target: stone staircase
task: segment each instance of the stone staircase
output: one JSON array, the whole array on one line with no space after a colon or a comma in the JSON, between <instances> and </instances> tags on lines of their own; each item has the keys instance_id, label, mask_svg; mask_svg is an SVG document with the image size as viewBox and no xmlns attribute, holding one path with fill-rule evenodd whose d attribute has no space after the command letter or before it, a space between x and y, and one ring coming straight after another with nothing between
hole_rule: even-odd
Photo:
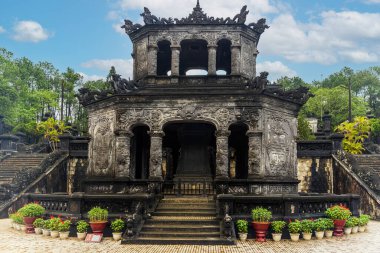
<instances>
[{"instance_id":1,"label":"stone staircase","mask_svg":"<svg viewBox=\"0 0 380 253\"><path fill-rule=\"evenodd\" d=\"M18 172L24 168L37 168L46 157L48 155L36 154L16 154L0 162L0 185L3 184L7 184L11 183L13 179L17 174Z\"/></svg>"},{"instance_id":2,"label":"stone staircase","mask_svg":"<svg viewBox=\"0 0 380 253\"><path fill-rule=\"evenodd\" d=\"M183 197L166 197L161 200L156 210L150 219L146 220L140 233L139 238L131 241L123 240L122 243L141 244L186 244L209 245L231 245L235 242L221 238L220 227L220 221L216 217L216 211L215 200L208 197L195 196Z\"/></svg>"},{"instance_id":3,"label":"stone staircase","mask_svg":"<svg viewBox=\"0 0 380 253\"><path fill-rule=\"evenodd\" d=\"M355 158L359 167L362 169L365 169L372 170L378 174L380 177L380 155L376 155L374 154L372 155L356 155Z\"/></svg>"},{"instance_id":4,"label":"stone staircase","mask_svg":"<svg viewBox=\"0 0 380 253\"><path fill-rule=\"evenodd\" d=\"M379 195L380 195L380 155L372 154L370 155L355 155L353 156L355 160L356 164L354 171L373 191Z\"/></svg>"}]
</instances>

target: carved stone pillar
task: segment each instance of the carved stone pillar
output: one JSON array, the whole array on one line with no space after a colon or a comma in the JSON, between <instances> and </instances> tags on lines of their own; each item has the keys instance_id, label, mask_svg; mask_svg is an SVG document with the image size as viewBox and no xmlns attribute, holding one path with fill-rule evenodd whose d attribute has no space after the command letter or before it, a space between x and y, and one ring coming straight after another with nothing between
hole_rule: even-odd
<instances>
[{"instance_id":1,"label":"carved stone pillar","mask_svg":"<svg viewBox=\"0 0 380 253\"><path fill-rule=\"evenodd\" d=\"M150 155L149 170L149 179L157 179L162 180L162 138L165 136L164 132L160 131L150 131L149 133L151 137Z\"/></svg>"},{"instance_id":2,"label":"carved stone pillar","mask_svg":"<svg viewBox=\"0 0 380 253\"><path fill-rule=\"evenodd\" d=\"M208 47L208 75L216 75L216 59L217 47L215 45L211 45L209 46Z\"/></svg>"},{"instance_id":3,"label":"carved stone pillar","mask_svg":"<svg viewBox=\"0 0 380 253\"><path fill-rule=\"evenodd\" d=\"M133 135L134 134L128 131L127 131L117 130L119 131L115 131L116 137L116 160L115 177L118 178L130 178L130 167L131 163L130 150L130 140Z\"/></svg>"},{"instance_id":4,"label":"carved stone pillar","mask_svg":"<svg viewBox=\"0 0 380 253\"><path fill-rule=\"evenodd\" d=\"M231 75L240 75L240 70L241 52L241 46L239 45L232 45L231 48Z\"/></svg>"},{"instance_id":5,"label":"carved stone pillar","mask_svg":"<svg viewBox=\"0 0 380 253\"><path fill-rule=\"evenodd\" d=\"M149 45L148 50L148 75L152 76L156 76L157 74L157 55L158 47L154 45Z\"/></svg>"},{"instance_id":6,"label":"carved stone pillar","mask_svg":"<svg viewBox=\"0 0 380 253\"><path fill-rule=\"evenodd\" d=\"M221 130L223 131L217 131L215 135L216 135L216 178L220 179L224 179L229 178L228 167L229 169L228 154L228 138L230 134L230 131L226 131Z\"/></svg>"},{"instance_id":7,"label":"carved stone pillar","mask_svg":"<svg viewBox=\"0 0 380 253\"><path fill-rule=\"evenodd\" d=\"M179 76L179 72L180 54L180 47L176 46L172 46L171 48L172 52L171 73L171 76Z\"/></svg>"},{"instance_id":8,"label":"carved stone pillar","mask_svg":"<svg viewBox=\"0 0 380 253\"><path fill-rule=\"evenodd\" d=\"M257 76L256 69L256 60L259 53L260 52L256 49L254 53L253 54L253 63L252 74L252 78L255 78Z\"/></svg>"},{"instance_id":9,"label":"carved stone pillar","mask_svg":"<svg viewBox=\"0 0 380 253\"><path fill-rule=\"evenodd\" d=\"M248 177L251 178L260 178L264 177L264 173L262 161L263 160L261 156L262 154L262 132L256 131L248 131L247 133L248 139L249 137L248 144L248 150L249 148L248 157Z\"/></svg>"}]
</instances>

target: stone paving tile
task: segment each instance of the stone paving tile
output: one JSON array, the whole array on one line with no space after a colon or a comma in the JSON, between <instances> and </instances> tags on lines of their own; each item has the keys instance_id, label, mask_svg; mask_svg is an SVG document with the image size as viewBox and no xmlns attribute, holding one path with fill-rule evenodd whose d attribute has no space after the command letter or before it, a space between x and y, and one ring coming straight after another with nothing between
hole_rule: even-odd
<instances>
[{"instance_id":1,"label":"stone paving tile","mask_svg":"<svg viewBox=\"0 0 380 253\"><path fill-rule=\"evenodd\" d=\"M121 245L120 242L114 242L110 238L106 238L99 244L92 244L79 241L75 238L71 238L67 240L54 239L40 235L22 233L11 228L9 219L0 219L0 253L32 253L36 252L41 253L82 253L91 252L98 253L109 252L138 253L142 252L147 253L212 253L216 252L225 253L278 253L276 252L285 253L289 252L300 253L380 253L380 222L376 221L371 221L369 225L369 231L339 238L317 240L293 242L289 240L283 240L280 242L269 241L265 243L258 243L253 240L249 240L245 243L240 242L235 246L208 246L186 245Z\"/></svg>"}]
</instances>

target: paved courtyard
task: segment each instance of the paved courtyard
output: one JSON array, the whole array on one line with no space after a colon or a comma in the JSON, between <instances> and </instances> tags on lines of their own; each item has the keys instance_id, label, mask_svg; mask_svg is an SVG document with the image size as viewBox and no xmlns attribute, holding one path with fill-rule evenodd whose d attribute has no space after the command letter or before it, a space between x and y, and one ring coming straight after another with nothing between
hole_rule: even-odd
<instances>
[{"instance_id":1,"label":"paved courtyard","mask_svg":"<svg viewBox=\"0 0 380 253\"><path fill-rule=\"evenodd\" d=\"M78 252L82 253L91 252L120 252L135 253L142 252L159 253L163 252L168 253L190 253L199 252L203 253L218 252L226 253L255 252L263 252L267 253L278 252L295 252L316 253L329 252L334 253L353 252L380 253L380 222L370 221L368 232L355 234L338 239L329 239L306 241L292 242L288 240L284 240L278 243L271 241L264 243L258 243L253 240L249 240L243 243L239 242L236 246L226 246L164 245L121 245L120 242L115 242L108 238L99 244L91 244L72 238L65 240L55 239L33 234L25 234L10 228L8 219L0 219L0 252L8 253L19 252L41 252L45 253L56 252L64 252L73 253Z\"/></svg>"}]
</instances>

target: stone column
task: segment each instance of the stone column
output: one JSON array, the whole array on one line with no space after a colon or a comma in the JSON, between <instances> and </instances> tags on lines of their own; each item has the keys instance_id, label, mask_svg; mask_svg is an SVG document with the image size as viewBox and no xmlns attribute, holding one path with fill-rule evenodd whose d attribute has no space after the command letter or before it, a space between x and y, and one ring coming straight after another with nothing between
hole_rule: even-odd
<instances>
[{"instance_id":1,"label":"stone column","mask_svg":"<svg viewBox=\"0 0 380 253\"><path fill-rule=\"evenodd\" d=\"M217 46L215 45L209 45L208 48L208 75L216 75L216 60Z\"/></svg>"},{"instance_id":2,"label":"stone column","mask_svg":"<svg viewBox=\"0 0 380 253\"><path fill-rule=\"evenodd\" d=\"M264 177L264 173L262 161L262 132L256 131L248 131L247 133L248 139L249 137L248 144L248 150L249 148L248 157L248 177L251 178L260 178Z\"/></svg>"},{"instance_id":3,"label":"stone column","mask_svg":"<svg viewBox=\"0 0 380 253\"><path fill-rule=\"evenodd\" d=\"M157 74L157 55L158 47L154 45L149 45L148 48L148 75L151 76L156 76Z\"/></svg>"},{"instance_id":4,"label":"stone column","mask_svg":"<svg viewBox=\"0 0 380 253\"><path fill-rule=\"evenodd\" d=\"M180 54L180 47L178 46L173 46L171 47L172 53L171 70L171 76L179 76L179 72Z\"/></svg>"},{"instance_id":5,"label":"stone column","mask_svg":"<svg viewBox=\"0 0 380 253\"><path fill-rule=\"evenodd\" d=\"M116 137L116 146L115 144L116 149L115 152L116 156L116 160L115 177L118 178L130 178L130 164L131 159L130 154L130 140L133 135L133 133L128 131L118 130L119 131L115 131Z\"/></svg>"},{"instance_id":6,"label":"stone column","mask_svg":"<svg viewBox=\"0 0 380 253\"><path fill-rule=\"evenodd\" d=\"M228 159L228 138L230 134L230 131L222 130L220 130L215 133L216 138L216 178L219 179L225 179L229 178L228 167L229 164Z\"/></svg>"},{"instance_id":7,"label":"stone column","mask_svg":"<svg viewBox=\"0 0 380 253\"><path fill-rule=\"evenodd\" d=\"M157 179L162 180L162 139L165 135L163 131L150 131L149 133L151 137L150 155L149 170L149 179Z\"/></svg>"},{"instance_id":8,"label":"stone column","mask_svg":"<svg viewBox=\"0 0 380 253\"><path fill-rule=\"evenodd\" d=\"M252 74L252 78L255 78L257 76L256 69L256 60L259 53L260 52L256 49L254 53L253 54L253 59Z\"/></svg>"},{"instance_id":9,"label":"stone column","mask_svg":"<svg viewBox=\"0 0 380 253\"><path fill-rule=\"evenodd\" d=\"M231 75L240 75L240 71L241 51L241 46L239 45L232 45L231 48Z\"/></svg>"}]
</instances>

